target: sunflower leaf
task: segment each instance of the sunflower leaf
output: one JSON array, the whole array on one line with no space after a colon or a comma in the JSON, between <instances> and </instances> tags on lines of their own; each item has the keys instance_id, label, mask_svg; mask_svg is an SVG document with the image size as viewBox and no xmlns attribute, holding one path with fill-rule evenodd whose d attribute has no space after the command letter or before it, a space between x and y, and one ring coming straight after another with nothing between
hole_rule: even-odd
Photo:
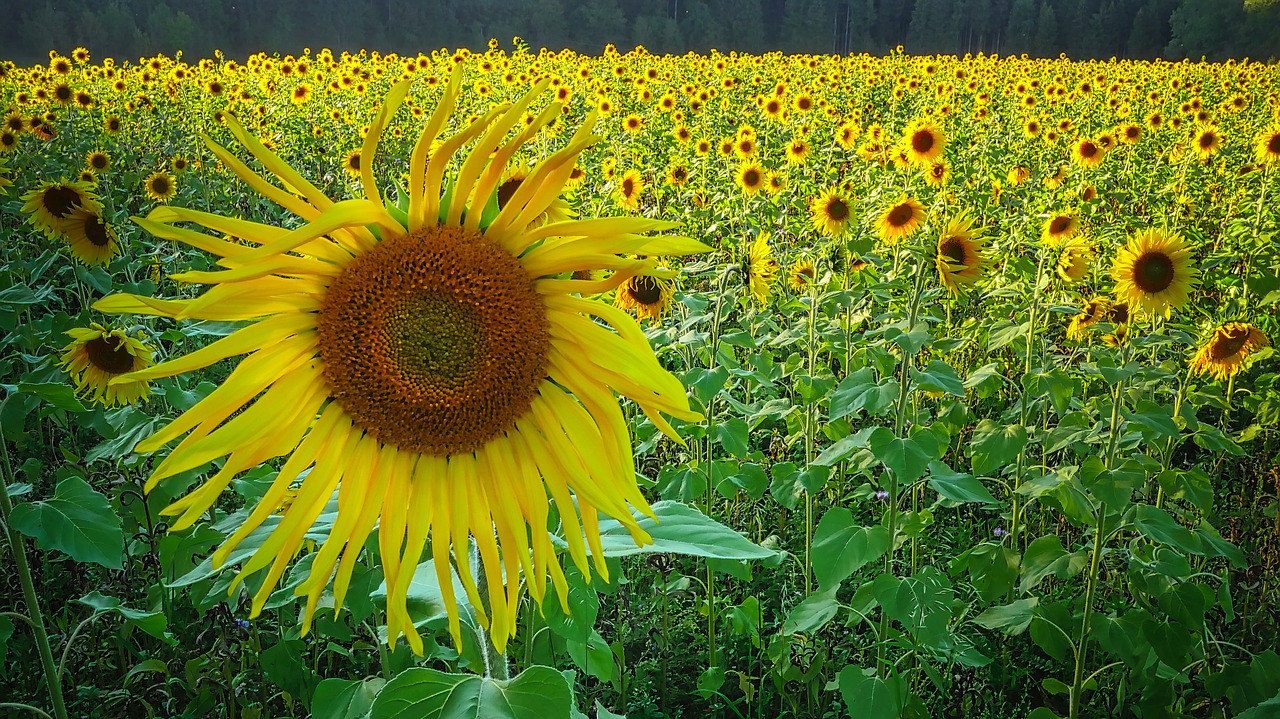
<instances>
[{"instance_id":1,"label":"sunflower leaf","mask_svg":"<svg viewBox=\"0 0 1280 719\"><path fill-rule=\"evenodd\" d=\"M406 669L385 685L373 703L368 716L373 719L551 719L570 716L572 704L572 690L562 674L551 667L533 665L510 680L501 681L470 674L451 674L421 667Z\"/></svg>"},{"instance_id":2,"label":"sunflower leaf","mask_svg":"<svg viewBox=\"0 0 1280 719\"><path fill-rule=\"evenodd\" d=\"M673 501L661 501L651 505L657 521L635 510L633 515L640 528L649 533L655 541L642 547L636 545L629 531L614 519L602 518L600 522L600 533L604 556L619 557L645 553L666 553L732 560L762 560L775 558L779 553L756 544L737 532L703 515L700 511L682 503Z\"/></svg>"},{"instance_id":3,"label":"sunflower leaf","mask_svg":"<svg viewBox=\"0 0 1280 719\"><path fill-rule=\"evenodd\" d=\"M63 551L78 562L92 562L111 569L121 569L124 549L124 539L119 516L112 510L107 498L96 491L83 478L72 476L59 481L52 499L27 502L14 507L10 516L10 524L15 530L35 539L43 549Z\"/></svg>"}]
</instances>

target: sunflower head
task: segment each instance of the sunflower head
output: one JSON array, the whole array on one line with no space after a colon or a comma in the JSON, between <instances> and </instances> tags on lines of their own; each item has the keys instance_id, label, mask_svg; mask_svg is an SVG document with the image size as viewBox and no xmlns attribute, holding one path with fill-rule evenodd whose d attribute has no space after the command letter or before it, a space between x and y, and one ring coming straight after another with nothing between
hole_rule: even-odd
<instances>
[{"instance_id":1,"label":"sunflower head","mask_svg":"<svg viewBox=\"0 0 1280 719\"><path fill-rule=\"evenodd\" d=\"M1076 163L1084 167L1090 168L1099 166L1102 162L1106 151L1104 147L1094 140L1089 138L1080 138L1072 145L1072 156Z\"/></svg>"},{"instance_id":2,"label":"sunflower head","mask_svg":"<svg viewBox=\"0 0 1280 719\"><path fill-rule=\"evenodd\" d=\"M1119 250L1112 266L1111 275L1116 282L1115 295L1130 306L1168 318L1172 309L1179 307L1186 302L1191 289L1199 285L1199 271L1193 266L1190 247L1179 234L1153 228L1139 232L1130 239L1127 245Z\"/></svg>"},{"instance_id":3,"label":"sunflower head","mask_svg":"<svg viewBox=\"0 0 1280 719\"><path fill-rule=\"evenodd\" d=\"M806 255L795 260L789 269L787 275L787 284L794 292L803 292L817 286L817 268L814 259Z\"/></svg>"},{"instance_id":4,"label":"sunflower head","mask_svg":"<svg viewBox=\"0 0 1280 719\"><path fill-rule=\"evenodd\" d=\"M941 282L950 292L957 292L963 286L974 284L980 279L983 270L989 261L985 253L985 240L981 229L973 228L977 219L962 213L947 223L938 239L935 260Z\"/></svg>"},{"instance_id":5,"label":"sunflower head","mask_svg":"<svg viewBox=\"0 0 1280 719\"><path fill-rule=\"evenodd\" d=\"M1048 217L1042 226L1041 241L1043 245L1052 249L1060 247L1076 234L1079 228L1079 218L1074 212L1066 212L1054 214Z\"/></svg>"},{"instance_id":6,"label":"sunflower head","mask_svg":"<svg viewBox=\"0 0 1280 719\"><path fill-rule=\"evenodd\" d=\"M634 313L638 320L647 320L651 323L660 323L664 314L669 310L674 298L674 286L671 281L660 277L648 275L637 275L622 283L616 291L614 305L624 311Z\"/></svg>"},{"instance_id":7,"label":"sunflower head","mask_svg":"<svg viewBox=\"0 0 1280 719\"><path fill-rule=\"evenodd\" d=\"M165 203L177 195L177 185L175 177L162 169L154 172L145 179L144 188L147 197L156 202Z\"/></svg>"},{"instance_id":8,"label":"sunflower head","mask_svg":"<svg viewBox=\"0 0 1280 719\"><path fill-rule=\"evenodd\" d=\"M934 124L928 120L917 120L908 125L902 139L901 146L907 157L912 163L926 165L931 164L942 155L946 139L944 133Z\"/></svg>"},{"instance_id":9,"label":"sunflower head","mask_svg":"<svg viewBox=\"0 0 1280 719\"><path fill-rule=\"evenodd\" d=\"M926 217L925 210L922 204L914 198L903 195L883 212L876 221L876 228L882 240L890 244L894 244L914 234Z\"/></svg>"},{"instance_id":10,"label":"sunflower head","mask_svg":"<svg viewBox=\"0 0 1280 719\"><path fill-rule=\"evenodd\" d=\"M769 235L761 231L747 248L742 263L742 272L751 295L762 305L767 304L773 283L777 277L780 267L769 244Z\"/></svg>"},{"instance_id":11,"label":"sunflower head","mask_svg":"<svg viewBox=\"0 0 1280 719\"><path fill-rule=\"evenodd\" d=\"M28 214L32 223L50 236L62 235L67 221L78 208L95 213L101 212L102 208L90 184L82 181L70 182L51 182L43 181L38 188L21 196L24 203L22 211Z\"/></svg>"},{"instance_id":12,"label":"sunflower head","mask_svg":"<svg viewBox=\"0 0 1280 719\"><path fill-rule=\"evenodd\" d=\"M73 256L83 264L107 266L120 252L116 231L105 221L101 211L95 212L77 208L64 223L63 228L65 239Z\"/></svg>"},{"instance_id":13,"label":"sunflower head","mask_svg":"<svg viewBox=\"0 0 1280 719\"><path fill-rule=\"evenodd\" d=\"M1241 371L1249 357L1259 349L1270 345L1270 339L1258 328L1252 324L1239 322L1229 322L1217 327L1189 361L1191 369L1198 374L1207 374L1220 381L1228 379Z\"/></svg>"},{"instance_id":14,"label":"sunflower head","mask_svg":"<svg viewBox=\"0 0 1280 719\"><path fill-rule=\"evenodd\" d=\"M151 367L153 349L120 329L110 329L95 322L87 328L77 328L65 332L73 340L64 347L59 366L72 377L78 392L89 397L92 401L109 407L135 403L146 399L150 391L148 381L127 378L128 374Z\"/></svg>"},{"instance_id":15,"label":"sunflower head","mask_svg":"<svg viewBox=\"0 0 1280 719\"><path fill-rule=\"evenodd\" d=\"M813 227L824 236L832 237L842 235L850 226L852 215L852 207L848 196L840 188L832 188L825 191L810 202L810 210Z\"/></svg>"},{"instance_id":16,"label":"sunflower head","mask_svg":"<svg viewBox=\"0 0 1280 719\"><path fill-rule=\"evenodd\" d=\"M749 195L757 194L765 186L767 179L767 174L763 167L749 161L739 165L734 174L734 181L742 191Z\"/></svg>"},{"instance_id":17,"label":"sunflower head","mask_svg":"<svg viewBox=\"0 0 1280 719\"><path fill-rule=\"evenodd\" d=\"M632 211L639 207L641 197L646 185L638 169L630 169L625 171L617 183L616 202L621 209Z\"/></svg>"},{"instance_id":18,"label":"sunflower head","mask_svg":"<svg viewBox=\"0 0 1280 719\"><path fill-rule=\"evenodd\" d=\"M1273 164L1280 163L1280 127L1273 127L1260 132L1256 138L1255 155L1259 164Z\"/></svg>"},{"instance_id":19,"label":"sunflower head","mask_svg":"<svg viewBox=\"0 0 1280 719\"><path fill-rule=\"evenodd\" d=\"M1078 340L1082 338L1088 329L1094 325L1107 320L1111 305L1110 300L1104 296L1095 296L1084 305L1080 313L1073 318L1068 327L1066 333L1067 338L1071 340Z\"/></svg>"},{"instance_id":20,"label":"sunflower head","mask_svg":"<svg viewBox=\"0 0 1280 719\"><path fill-rule=\"evenodd\" d=\"M1081 281L1089 272L1097 256L1092 244L1080 237L1071 237L1059 246L1055 271L1058 277L1068 284L1073 284Z\"/></svg>"}]
</instances>

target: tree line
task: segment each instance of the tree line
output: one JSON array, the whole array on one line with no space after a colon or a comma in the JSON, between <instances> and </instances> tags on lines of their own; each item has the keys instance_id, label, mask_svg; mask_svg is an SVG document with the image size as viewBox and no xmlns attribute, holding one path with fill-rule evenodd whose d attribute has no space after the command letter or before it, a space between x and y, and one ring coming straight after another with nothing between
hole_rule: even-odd
<instances>
[{"instance_id":1,"label":"tree line","mask_svg":"<svg viewBox=\"0 0 1280 719\"><path fill-rule=\"evenodd\" d=\"M1040 57L1171 59L1275 58L1280 52L1280 5L1270 0L831 0L433 0L315 0L297 5L267 0L36 0L15 5L0 28L0 58L26 63L43 61L52 47L68 54L74 46L87 46L96 57L133 58L182 50L187 57L210 56L215 48L234 58L258 51L289 53L307 47L354 51L363 48L412 53L443 47L483 49L490 37L506 43L520 35L529 46L597 53L609 41L623 49L642 43L652 53L721 50L823 53L884 52L901 44L909 53L972 53L1027 54Z\"/></svg>"}]
</instances>

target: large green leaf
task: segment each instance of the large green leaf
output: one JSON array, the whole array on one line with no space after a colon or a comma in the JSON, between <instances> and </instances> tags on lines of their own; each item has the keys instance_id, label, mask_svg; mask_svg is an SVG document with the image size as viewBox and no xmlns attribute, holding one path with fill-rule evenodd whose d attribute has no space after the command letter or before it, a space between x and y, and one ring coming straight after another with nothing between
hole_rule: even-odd
<instances>
[{"instance_id":1,"label":"large green leaf","mask_svg":"<svg viewBox=\"0 0 1280 719\"><path fill-rule=\"evenodd\" d=\"M403 671L388 683L377 696L369 713L370 719L568 719L571 713L572 695L570 687L561 673L547 666L532 666L509 681L500 681L469 674L450 674L427 668L415 667Z\"/></svg>"},{"instance_id":2,"label":"large green leaf","mask_svg":"<svg viewBox=\"0 0 1280 719\"><path fill-rule=\"evenodd\" d=\"M968 454L973 459L973 470L975 474L986 474L1010 464L1027 443L1028 437L1026 428L1020 425L1001 425L990 419L982 419L974 430Z\"/></svg>"},{"instance_id":3,"label":"large green leaf","mask_svg":"<svg viewBox=\"0 0 1280 719\"><path fill-rule=\"evenodd\" d=\"M932 461L929 466L929 485L942 496L951 501L966 503L973 503L998 504L995 498L977 478L970 474L954 472L948 465L940 461Z\"/></svg>"},{"instance_id":4,"label":"large green leaf","mask_svg":"<svg viewBox=\"0 0 1280 719\"><path fill-rule=\"evenodd\" d=\"M782 633L786 635L816 632L832 620L838 612L840 606L836 599L838 585L827 590L811 594L805 598L802 602L794 607L784 620Z\"/></svg>"},{"instance_id":5,"label":"large green leaf","mask_svg":"<svg viewBox=\"0 0 1280 719\"><path fill-rule=\"evenodd\" d=\"M367 715L381 689L387 683L383 678L375 678L365 680L325 679L318 685L312 700L312 719L361 719Z\"/></svg>"},{"instance_id":6,"label":"large green leaf","mask_svg":"<svg viewBox=\"0 0 1280 719\"><path fill-rule=\"evenodd\" d=\"M860 667L850 665L843 668L837 676L837 683L848 714L852 719L896 719L901 716L902 698L896 682L888 682L876 676L867 676Z\"/></svg>"},{"instance_id":7,"label":"large green leaf","mask_svg":"<svg viewBox=\"0 0 1280 719\"><path fill-rule=\"evenodd\" d=\"M888 528L880 525L868 527L859 526L854 520L849 509L839 507L828 510L821 519L813 536L812 553L812 567L820 588L827 589L837 585L860 568L883 555L889 548L890 540Z\"/></svg>"},{"instance_id":8,"label":"large green leaf","mask_svg":"<svg viewBox=\"0 0 1280 719\"><path fill-rule=\"evenodd\" d=\"M602 518L599 525L604 555L611 557L619 557L645 553L668 553L713 558L739 560L775 559L779 552L756 545L739 533L707 517L696 509L682 503L673 501L661 501L651 505L657 520L637 512L633 514L640 527L651 535L654 541L642 547L636 545L629 531L614 519Z\"/></svg>"},{"instance_id":9,"label":"large green leaf","mask_svg":"<svg viewBox=\"0 0 1280 719\"><path fill-rule=\"evenodd\" d=\"M930 360L928 367L923 370L911 368L911 375L920 390L935 392L942 392L959 397L965 397L964 384L951 366L944 361L938 359Z\"/></svg>"},{"instance_id":10,"label":"large green leaf","mask_svg":"<svg viewBox=\"0 0 1280 719\"><path fill-rule=\"evenodd\" d=\"M62 383L23 383L19 385L19 392L31 394L38 397L56 408L72 412L84 412L88 410L75 395L74 389L69 385Z\"/></svg>"},{"instance_id":11,"label":"large green leaf","mask_svg":"<svg viewBox=\"0 0 1280 719\"><path fill-rule=\"evenodd\" d=\"M890 377L877 383L874 377L874 370L868 366L848 374L831 395L829 410L829 420L833 421L863 410L869 415L878 415L891 407L900 390L897 380Z\"/></svg>"},{"instance_id":12,"label":"large green leaf","mask_svg":"<svg viewBox=\"0 0 1280 719\"><path fill-rule=\"evenodd\" d=\"M909 438L899 438L888 428L878 427L868 436L868 446L872 452L885 466L896 474L900 483L905 484L913 482L923 476L929 462L937 458L937 442L933 441L933 436L926 431L914 434ZM930 441L921 441L922 438Z\"/></svg>"},{"instance_id":13,"label":"large green leaf","mask_svg":"<svg viewBox=\"0 0 1280 719\"><path fill-rule=\"evenodd\" d=\"M166 631L167 623L166 615L161 611L145 611L137 610L124 606L120 599L102 594L95 590L76 601L103 613L113 612L125 619L128 623L157 638L169 644L176 644L176 640Z\"/></svg>"},{"instance_id":14,"label":"large green leaf","mask_svg":"<svg viewBox=\"0 0 1280 719\"><path fill-rule=\"evenodd\" d=\"M1067 552L1057 535L1046 535L1038 538L1030 543L1023 554L1021 570L1022 577L1020 588L1022 592L1027 592L1036 587L1045 578L1051 574L1061 579L1065 579L1080 572L1087 561L1087 555L1083 550L1071 553Z\"/></svg>"},{"instance_id":15,"label":"large green leaf","mask_svg":"<svg viewBox=\"0 0 1280 719\"><path fill-rule=\"evenodd\" d=\"M1035 615L1035 609L1039 601L1037 597L1017 600L1007 605L989 608L974 618L974 622L980 626L990 629L998 630L1010 635L1018 635L1025 631L1030 624Z\"/></svg>"},{"instance_id":16,"label":"large green leaf","mask_svg":"<svg viewBox=\"0 0 1280 719\"><path fill-rule=\"evenodd\" d=\"M43 549L63 551L78 562L92 562L111 569L121 569L125 543L120 518L112 510L107 498L97 492L83 478L72 476L59 481L52 499L27 502L15 506L10 516L12 528L37 540Z\"/></svg>"}]
</instances>

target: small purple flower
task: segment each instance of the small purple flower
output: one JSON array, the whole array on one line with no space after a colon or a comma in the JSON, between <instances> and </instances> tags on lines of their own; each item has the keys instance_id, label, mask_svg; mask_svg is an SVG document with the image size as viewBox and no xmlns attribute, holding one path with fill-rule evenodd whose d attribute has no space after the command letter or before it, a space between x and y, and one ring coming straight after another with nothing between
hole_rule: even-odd
<instances>
[{"instance_id":1,"label":"small purple flower","mask_svg":"<svg viewBox=\"0 0 1280 719\"><path fill-rule=\"evenodd\" d=\"M247 630L250 626L248 621L240 618L236 618L235 621L238 626L242 629Z\"/></svg>"},{"instance_id":2,"label":"small purple flower","mask_svg":"<svg viewBox=\"0 0 1280 719\"><path fill-rule=\"evenodd\" d=\"M993 530L993 535L998 538L1003 537L1008 535L1007 531L1000 527L998 527Z\"/></svg>"},{"instance_id":3,"label":"small purple flower","mask_svg":"<svg viewBox=\"0 0 1280 719\"><path fill-rule=\"evenodd\" d=\"M883 500L887 499L889 496L889 492L885 490L876 490L875 495L876 499Z\"/></svg>"}]
</instances>

